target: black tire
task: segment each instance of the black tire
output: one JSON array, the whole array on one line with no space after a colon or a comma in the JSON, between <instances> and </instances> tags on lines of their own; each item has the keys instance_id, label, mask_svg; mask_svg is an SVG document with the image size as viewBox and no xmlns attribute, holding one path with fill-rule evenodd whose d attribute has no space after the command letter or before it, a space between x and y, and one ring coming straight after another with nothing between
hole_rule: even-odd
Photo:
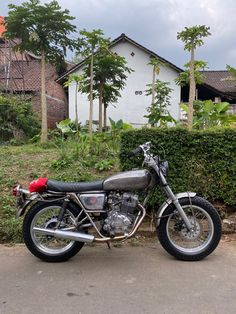
<instances>
[{"instance_id":1,"label":"black tire","mask_svg":"<svg viewBox=\"0 0 236 314\"><path fill-rule=\"evenodd\" d=\"M43 237L41 234L42 239L50 239L47 241L59 241L63 242L69 241L65 248L59 249L50 249L43 245L32 230L33 225L37 222L36 219L48 211L55 209L55 210L59 210L62 206L62 202L57 201L53 202L41 203L36 203L27 213L24 219L23 224L23 238L26 245L32 254L44 261L49 262L62 262L66 261L78 253L82 248L84 244L83 242L55 239L54 237L45 235ZM69 203L67 206L66 216L71 215L75 217L79 214L80 210L76 205ZM44 222L44 228L46 223L48 228L52 225L56 223L56 216L50 216Z\"/></svg>"},{"instance_id":2,"label":"black tire","mask_svg":"<svg viewBox=\"0 0 236 314\"><path fill-rule=\"evenodd\" d=\"M202 198L196 196L191 199L191 204L188 197L180 199L179 201L185 212L194 226L194 232L189 232L186 227L175 208L174 204L170 204L163 213L163 218L160 219L160 223L157 229L157 233L160 243L167 252L179 260L190 261L197 261L203 259L215 250L221 238L222 229L220 216L217 211L209 202ZM178 244L174 238L175 236L180 238L185 244ZM195 246L192 244L196 242L200 244ZM184 247L188 245L190 247Z\"/></svg>"}]
</instances>

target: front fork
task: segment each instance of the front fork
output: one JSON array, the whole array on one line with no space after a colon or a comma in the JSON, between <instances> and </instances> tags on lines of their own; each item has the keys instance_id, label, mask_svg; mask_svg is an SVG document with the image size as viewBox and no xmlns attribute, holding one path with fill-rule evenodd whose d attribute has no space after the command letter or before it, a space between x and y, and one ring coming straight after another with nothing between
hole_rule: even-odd
<instances>
[{"instance_id":1,"label":"front fork","mask_svg":"<svg viewBox=\"0 0 236 314\"><path fill-rule=\"evenodd\" d=\"M161 170L160 171L156 165L156 169L154 170L158 171L158 174L163 188L165 192L175 206L179 214L183 220L186 226L189 231L192 231L193 229L192 225L189 220L181 205L180 204L178 199L172 191L165 178Z\"/></svg>"},{"instance_id":2,"label":"front fork","mask_svg":"<svg viewBox=\"0 0 236 314\"><path fill-rule=\"evenodd\" d=\"M170 185L167 185L163 187L163 188L166 193L172 201L172 202L175 206L179 214L183 220L188 230L191 231L193 230L192 226L188 218L179 202L178 198L174 194L169 186Z\"/></svg>"}]
</instances>

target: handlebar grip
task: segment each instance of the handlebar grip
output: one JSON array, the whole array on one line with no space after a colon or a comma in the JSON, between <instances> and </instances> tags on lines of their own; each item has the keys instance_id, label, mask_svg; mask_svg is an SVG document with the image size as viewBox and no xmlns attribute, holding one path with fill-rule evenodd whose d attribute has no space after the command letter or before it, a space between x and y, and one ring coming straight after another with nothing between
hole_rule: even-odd
<instances>
[{"instance_id":1,"label":"handlebar grip","mask_svg":"<svg viewBox=\"0 0 236 314\"><path fill-rule=\"evenodd\" d=\"M134 156L142 152L142 148L140 147L137 148L131 151L128 155L130 157Z\"/></svg>"}]
</instances>

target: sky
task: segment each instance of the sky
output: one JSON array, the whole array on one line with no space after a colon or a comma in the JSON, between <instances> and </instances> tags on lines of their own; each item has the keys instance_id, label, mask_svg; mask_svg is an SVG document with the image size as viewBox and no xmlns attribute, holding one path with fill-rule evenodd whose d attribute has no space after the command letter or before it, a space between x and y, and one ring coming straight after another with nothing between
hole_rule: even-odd
<instances>
[{"instance_id":1,"label":"sky","mask_svg":"<svg viewBox=\"0 0 236 314\"><path fill-rule=\"evenodd\" d=\"M236 0L129 0L57 0L63 9L68 9L71 15L75 17L73 24L77 25L78 31L85 28L89 31L99 28L103 30L105 36L115 40L121 33L125 33L129 37L177 66L181 68L189 61L189 53L184 51L184 45L181 41L177 40L177 32L181 31L186 27L190 27L196 25L205 25L210 27L211 36L206 38L204 46L198 48L196 52L196 59L207 61L209 70L224 70L227 64L236 67L236 34L235 30L236 22ZM18 5L25 1L22 0L0 0L0 15L6 16L8 11L8 4L12 3ZM42 0L42 3L51 2L48 0Z\"/></svg>"}]
</instances>

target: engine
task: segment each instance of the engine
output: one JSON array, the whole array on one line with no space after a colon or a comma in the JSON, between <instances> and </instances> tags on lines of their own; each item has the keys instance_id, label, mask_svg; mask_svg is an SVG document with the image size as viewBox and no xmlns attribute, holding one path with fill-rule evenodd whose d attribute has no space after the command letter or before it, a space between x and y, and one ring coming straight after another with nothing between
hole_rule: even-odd
<instances>
[{"instance_id":1,"label":"engine","mask_svg":"<svg viewBox=\"0 0 236 314\"><path fill-rule=\"evenodd\" d=\"M133 193L125 193L121 194L117 193L111 193L108 198L108 202L109 210L102 229L108 234L112 237L118 234L122 234L129 233L132 227L134 222L137 215L136 212L136 208L138 204L138 196Z\"/></svg>"}]
</instances>

